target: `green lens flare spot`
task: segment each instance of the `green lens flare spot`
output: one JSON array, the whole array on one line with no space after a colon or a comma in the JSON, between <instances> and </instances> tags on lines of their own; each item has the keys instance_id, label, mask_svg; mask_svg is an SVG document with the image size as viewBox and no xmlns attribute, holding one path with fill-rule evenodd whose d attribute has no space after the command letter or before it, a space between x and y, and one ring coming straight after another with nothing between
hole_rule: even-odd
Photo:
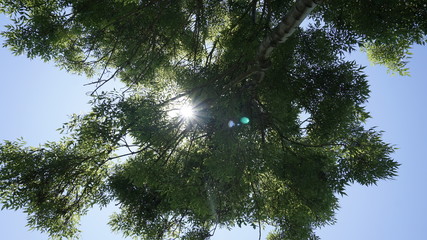
<instances>
[{"instance_id":1,"label":"green lens flare spot","mask_svg":"<svg viewBox=\"0 0 427 240\"><path fill-rule=\"evenodd\" d=\"M250 122L249 118L245 117L242 117L240 120L241 123L244 124L248 124Z\"/></svg>"}]
</instances>

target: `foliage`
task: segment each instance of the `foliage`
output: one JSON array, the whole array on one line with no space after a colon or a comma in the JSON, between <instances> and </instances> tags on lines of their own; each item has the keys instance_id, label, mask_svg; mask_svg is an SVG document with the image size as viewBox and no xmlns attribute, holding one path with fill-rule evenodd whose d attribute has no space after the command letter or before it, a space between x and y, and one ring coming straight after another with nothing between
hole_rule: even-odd
<instances>
[{"instance_id":1,"label":"foliage","mask_svg":"<svg viewBox=\"0 0 427 240\"><path fill-rule=\"evenodd\" d=\"M0 186L2 205L2 209L6 208L15 209L23 208L28 215L28 224L33 228L48 232L52 239L71 238L77 235L76 226L81 215L85 214L88 208L96 204L106 204L109 197L103 194L107 187L105 183L108 176L108 169L105 159L108 153L93 149L94 146L81 145L66 140L60 143L48 143L38 148L27 148L23 146L23 142L5 142L0 148L1 169L0 174Z\"/></svg>"},{"instance_id":2,"label":"foliage","mask_svg":"<svg viewBox=\"0 0 427 240\"><path fill-rule=\"evenodd\" d=\"M426 44L427 23L425 20L427 17L427 6L425 1L420 0L408 1L400 0L374 1L364 0L352 1L338 0L336 1L325 1L324 5L320 7L321 14L317 15L328 25L340 31L351 31L355 37L361 38L363 47L366 50L371 61L376 64L384 64L389 70L402 75L408 75L408 71L405 59L410 55L408 50L412 44Z\"/></svg>"},{"instance_id":3,"label":"foliage","mask_svg":"<svg viewBox=\"0 0 427 240\"><path fill-rule=\"evenodd\" d=\"M401 40L401 42L397 44L392 45L384 44L376 42L365 43L362 50L366 52L370 61L374 64L380 64L386 66L389 70L402 76L409 76L409 70L410 69L406 68L407 60L413 54L409 51L410 47L408 40Z\"/></svg>"},{"instance_id":4,"label":"foliage","mask_svg":"<svg viewBox=\"0 0 427 240\"><path fill-rule=\"evenodd\" d=\"M95 0L24 0L16 1L0 0L0 11L11 16L13 22L3 34L7 46L15 53L54 62L69 71L100 77L94 84L92 111L84 115L75 115L59 130L67 136L57 143L48 143L37 148L26 147L22 141L13 142L7 141L0 145L0 199L4 208L23 209L29 214L29 226L49 233L52 238L73 238L77 236L78 218L95 204L105 205L112 201L117 201L121 211L112 215L110 223L113 230L141 239L208 239L217 227L249 226L258 227L267 224L277 227L268 239L317 239L312 230L335 222L334 214L338 206L337 194L344 195L347 185L356 182L365 185L376 184L379 180L394 178L399 164L390 158L395 148L381 140L381 131L365 128L364 122L370 116L363 108L369 96L369 87L361 66L343 57L362 44L373 60L401 73L405 71L403 61L411 44L424 42L427 25L422 1L325 1L311 12L312 23L303 28L297 26L285 43L270 42L271 53L262 57L267 63L259 64L259 48L263 40L279 31L278 24L289 22L297 9L292 7L294 1L264 0L238 0L230 1L202 0ZM120 79L127 87L118 92L100 92L101 86L115 78ZM179 109L187 105L192 107L193 117L180 116ZM249 123L229 125L230 120L237 124L242 117L249 119ZM318 1L304 0L312 9Z\"/></svg>"}]
</instances>

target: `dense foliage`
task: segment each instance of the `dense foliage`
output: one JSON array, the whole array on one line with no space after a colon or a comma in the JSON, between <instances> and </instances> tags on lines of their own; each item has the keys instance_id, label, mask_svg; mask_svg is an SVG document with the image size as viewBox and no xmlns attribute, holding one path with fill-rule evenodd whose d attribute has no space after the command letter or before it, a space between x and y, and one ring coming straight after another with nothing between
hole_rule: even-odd
<instances>
[{"instance_id":1,"label":"dense foliage","mask_svg":"<svg viewBox=\"0 0 427 240\"><path fill-rule=\"evenodd\" d=\"M382 141L380 131L365 128L364 121L370 116L363 108L369 96L369 87L361 66L344 58L346 54L362 45L375 62L389 66L391 70L405 74L405 59L411 44L423 44L427 30L425 1L383 0L334 1L232 0L0 0L0 12L8 14L14 22L3 33L7 46L15 53L52 61L69 71L100 77L94 84L92 112L84 115L75 115L61 130L65 137L57 143L50 142L40 147L26 147L22 141L6 141L0 145L0 198L3 208L23 209L29 214L29 226L48 233L53 238L76 238L79 217L95 204L104 206L114 201L120 205L120 212L113 215L110 222L113 229L143 239L208 239L218 226L271 225L277 227L268 239L316 239L313 229L334 223L334 213L338 206L337 194L345 194L346 185L356 182L367 186L395 176L399 164L390 157L394 147ZM102 92L102 85L117 78L127 86L122 91ZM308 10L310 23L299 28L298 14ZM296 31L281 31L283 23ZM185 107L190 113L182 114Z\"/></svg>"}]
</instances>

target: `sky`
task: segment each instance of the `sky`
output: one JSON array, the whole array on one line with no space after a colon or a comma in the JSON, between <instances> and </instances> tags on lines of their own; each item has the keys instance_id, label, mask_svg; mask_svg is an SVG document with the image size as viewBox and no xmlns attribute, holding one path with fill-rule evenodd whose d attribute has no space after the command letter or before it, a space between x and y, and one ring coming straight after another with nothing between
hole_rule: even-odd
<instances>
[{"instance_id":1,"label":"sky","mask_svg":"<svg viewBox=\"0 0 427 240\"><path fill-rule=\"evenodd\" d=\"M384 131L384 140L395 145L398 149L393 156L401 165L397 177L390 181L380 181L377 186L366 187L355 184L347 188L347 196L340 198L340 208L337 213L337 223L332 226L327 226L316 232L323 240L376 240L427 239L427 156L427 81L426 77L427 67L427 46L415 46L412 51L413 55L409 65L411 77L400 77L387 74L386 69L380 66L371 66L364 53L355 53L351 55L358 63L367 66L366 70L371 88L371 96L366 106L372 117L366 124ZM70 115L74 113L83 113L91 109L87 102L91 99L85 94L92 90L94 86L83 86L89 80L82 76L72 75L55 67L53 63L46 63L36 59L31 60L23 56L13 56L8 49L0 48L0 140L12 140L22 137L29 145L36 146L45 142L58 140L60 136L56 130L68 121ZM35 231L30 231L26 225L26 215L20 211L2 210L0 214L0 230L3 239L14 240L47 240L47 235ZM113 206L101 211L97 209L91 210L88 215L82 218L81 227L82 232L80 240L102 239L107 240L123 239L120 234L112 233L107 225L109 215L116 210ZM217 231L213 240L224 240L241 239L254 240L258 239L258 231L250 228ZM5 22L5 18L0 15L0 26ZM263 232L262 240L267 235Z\"/></svg>"}]
</instances>

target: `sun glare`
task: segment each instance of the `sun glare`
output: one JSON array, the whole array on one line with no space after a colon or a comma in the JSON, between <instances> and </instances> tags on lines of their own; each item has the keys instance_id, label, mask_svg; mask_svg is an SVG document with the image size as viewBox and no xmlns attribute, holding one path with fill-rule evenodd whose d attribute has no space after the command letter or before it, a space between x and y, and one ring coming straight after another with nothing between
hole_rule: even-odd
<instances>
[{"instance_id":1,"label":"sun glare","mask_svg":"<svg viewBox=\"0 0 427 240\"><path fill-rule=\"evenodd\" d=\"M194 116L194 112L192 107L187 105L186 105L182 107L181 108L179 112L180 116L182 116L184 118L189 119L193 117Z\"/></svg>"}]
</instances>

